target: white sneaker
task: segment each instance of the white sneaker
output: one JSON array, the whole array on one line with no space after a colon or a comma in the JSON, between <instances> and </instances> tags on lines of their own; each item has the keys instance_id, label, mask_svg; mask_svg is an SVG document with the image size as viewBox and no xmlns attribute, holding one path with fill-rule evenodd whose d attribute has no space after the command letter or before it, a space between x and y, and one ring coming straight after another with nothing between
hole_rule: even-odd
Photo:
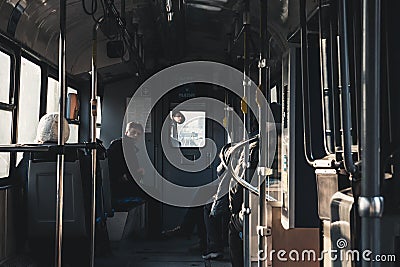
<instances>
[{"instance_id":1,"label":"white sneaker","mask_svg":"<svg viewBox=\"0 0 400 267\"><path fill-rule=\"evenodd\" d=\"M202 255L202 258L206 260L210 260L219 259L223 258L223 254L220 252L210 252L204 255Z\"/></svg>"}]
</instances>

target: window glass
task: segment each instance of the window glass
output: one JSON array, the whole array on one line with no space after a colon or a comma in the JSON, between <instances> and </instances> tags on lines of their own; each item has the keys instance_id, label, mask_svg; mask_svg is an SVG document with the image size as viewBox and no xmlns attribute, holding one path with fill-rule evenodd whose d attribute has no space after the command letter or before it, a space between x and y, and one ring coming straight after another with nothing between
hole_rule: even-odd
<instances>
[{"instance_id":1,"label":"window glass","mask_svg":"<svg viewBox=\"0 0 400 267\"><path fill-rule=\"evenodd\" d=\"M205 144L205 111L171 111L170 115L171 117L171 138L172 146L177 147L203 147Z\"/></svg>"},{"instance_id":2,"label":"window glass","mask_svg":"<svg viewBox=\"0 0 400 267\"><path fill-rule=\"evenodd\" d=\"M9 111L0 110L0 124L2 128L0 132L0 144L9 144L11 143L11 139L12 117L12 113ZM8 176L9 174L10 160L10 153L6 152L2 153L0 153L0 178L3 178Z\"/></svg>"},{"instance_id":3,"label":"window glass","mask_svg":"<svg viewBox=\"0 0 400 267\"><path fill-rule=\"evenodd\" d=\"M97 116L96 123L101 125L102 115L101 101L101 97L99 95L97 98Z\"/></svg>"},{"instance_id":4,"label":"window glass","mask_svg":"<svg viewBox=\"0 0 400 267\"><path fill-rule=\"evenodd\" d=\"M97 126L96 133L96 138L99 139L100 139L101 129L101 127Z\"/></svg>"},{"instance_id":5,"label":"window glass","mask_svg":"<svg viewBox=\"0 0 400 267\"><path fill-rule=\"evenodd\" d=\"M48 79L47 98L46 113L58 112L59 95L60 93L59 85L58 81L53 78L49 77Z\"/></svg>"},{"instance_id":6,"label":"window glass","mask_svg":"<svg viewBox=\"0 0 400 267\"><path fill-rule=\"evenodd\" d=\"M33 143L35 139L36 135L36 131L39 119L40 94L41 78L41 70L39 66L35 64L24 58L22 58L21 65L20 90L18 108L18 136L17 143Z\"/></svg>"},{"instance_id":7,"label":"window glass","mask_svg":"<svg viewBox=\"0 0 400 267\"><path fill-rule=\"evenodd\" d=\"M47 101L46 110L47 113L58 112L59 110L60 87L58 80L55 79L51 77L48 77ZM78 141L79 125L77 124L69 124L70 134L69 138L66 143L77 143ZM71 87L67 87L67 94L72 93L77 94L77 90Z\"/></svg>"},{"instance_id":8,"label":"window glass","mask_svg":"<svg viewBox=\"0 0 400 267\"><path fill-rule=\"evenodd\" d=\"M277 103L278 101L277 95L278 93L277 86L274 86L271 90L271 103L275 103L273 102Z\"/></svg>"},{"instance_id":9,"label":"window glass","mask_svg":"<svg viewBox=\"0 0 400 267\"><path fill-rule=\"evenodd\" d=\"M7 103L8 105L9 101L9 97L10 81L11 61L11 57L8 55L0 51L0 102Z\"/></svg>"},{"instance_id":10,"label":"window glass","mask_svg":"<svg viewBox=\"0 0 400 267\"><path fill-rule=\"evenodd\" d=\"M51 77L50 76L47 80L47 99L46 112L49 113L54 112L58 112L58 102L60 98L60 86L58 80L55 79ZM68 86L67 89L67 96L69 93L78 94L78 90Z\"/></svg>"},{"instance_id":11,"label":"window glass","mask_svg":"<svg viewBox=\"0 0 400 267\"><path fill-rule=\"evenodd\" d=\"M78 91L77 90L73 88L68 86L67 89L67 95L69 93L78 94Z\"/></svg>"},{"instance_id":12,"label":"window glass","mask_svg":"<svg viewBox=\"0 0 400 267\"><path fill-rule=\"evenodd\" d=\"M22 144L23 143L34 143L36 136L36 132L39 119L40 94L41 80L41 70L39 66L28 60L22 57L21 64L20 89L19 97L18 110L18 127L17 142ZM21 159L21 153L18 153L17 162Z\"/></svg>"},{"instance_id":13,"label":"window glass","mask_svg":"<svg viewBox=\"0 0 400 267\"><path fill-rule=\"evenodd\" d=\"M100 139L101 126L102 116L101 99L101 98L99 95L97 98L97 114L96 123L97 127L96 132L96 138Z\"/></svg>"},{"instance_id":14,"label":"window glass","mask_svg":"<svg viewBox=\"0 0 400 267\"><path fill-rule=\"evenodd\" d=\"M58 112L59 106L60 90L59 81L51 77L48 77L47 99L46 111L47 113ZM71 87L67 87L67 94L71 93L78 94L77 90Z\"/></svg>"},{"instance_id":15,"label":"window glass","mask_svg":"<svg viewBox=\"0 0 400 267\"><path fill-rule=\"evenodd\" d=\"M70 133L69 138L67 141L67 143L78 143L78 141L79 125L75 124L69 124Z\"/></svg>"}]
</instances>

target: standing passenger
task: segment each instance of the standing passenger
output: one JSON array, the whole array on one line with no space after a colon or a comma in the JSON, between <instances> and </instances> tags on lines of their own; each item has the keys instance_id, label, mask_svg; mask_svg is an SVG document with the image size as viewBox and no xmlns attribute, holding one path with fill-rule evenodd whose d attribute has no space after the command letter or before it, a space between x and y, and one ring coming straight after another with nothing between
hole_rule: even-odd
<instances>
[{"instance_id":1,"label":"standing passenger","mask_svg":"<svg viewBox=\"0 0 400 267\"><path fill-rule=\"evenodd\" d=\"M179 147L182 145L180 141L179 142L178 129L178 124L183 124L185 121L186 120L184 115L179 111L174 111L171 117L171 131L170 136L172 147Z\"/></svg>"}]
</instances>

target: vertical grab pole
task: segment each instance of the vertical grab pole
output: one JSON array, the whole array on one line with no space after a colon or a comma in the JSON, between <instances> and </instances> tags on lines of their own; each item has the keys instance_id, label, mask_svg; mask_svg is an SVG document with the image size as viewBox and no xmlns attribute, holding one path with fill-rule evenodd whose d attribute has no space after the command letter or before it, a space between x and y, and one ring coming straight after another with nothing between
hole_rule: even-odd
<instances>
[{"instance_id":1,"label":"vertical grab pole","mask_svg":"<svg viewBox=\"0 0 400 267\"><path fill-rule=\"evenodd\" d=\"M331 19L330 13L331 5L330 0L319 0L319 6L320 11L319 14L319 23L320 27L319 34L320 54L321 76L322 105L324 136L324 141L325 151L327 155L331 154L335 152L334 139L334 132L332 107L331 103L333 97L329 82L329 46L331 41L330 38L329 26Z\"/></svg>"},{"instance_id":2,"label":"vertical grab pole","mask_svg":"<svg viewBox=\"0 0 400 267\"><path fill-rule=\"evenodd\" d=\"M66 72L65 65L66 59L65 55L66 25L66 0L60 0L60 20L59 51L59 76L60 92L58 124L58 144L62 149L58 152L57 159L57 172L58 176L57 183L57 192L56 215L56 229L55 252L55 266L61 267L62 259L62 248L63 226L63 212L64 190L63 186L64 184L64 153L63 149L64 143L64 128L65 106L66 80Z\"/></svg>"},{"instance_id":3,"label":"vertical grab pole","mask_svg":"<svg viewBox=\"0 0 400 267\"><path fill-rule=\"evenodd\" d=\"M337 5L336 1L331 1L331 8L329 8L329 41L330 46L329 49L329 60L330 58L329 67L330 70L329 74L330 78L330 83L332 87L330 92L332 97L332 110L332 129L333 133L332 138L333 148L333 152L336 153L339 146L341 146L341 134L339 130L341 126L340 125L340 114L339 116L340 107L338 91L339 85L338 76L339 78L339 59L338 50L339 50L337 41L338 37L338 27L337 22L338 18Z\"/></svg>"},{"instance_id":4,"label":"vertical grab pole","mask_svg":"<svg viewBox=\"0 0 400 267\"><path fill-rule=\"evenodd\" d=\"M362 13L362 55L361 74L362 106L361 135L363 170L361 182L361 195L358 201L358 207L361 218L361 239L362 251L371 250L373 255L379 255L381 239L380 232L381 228L380 221L383 213L384 205L383 199L380 195L380 93L380 38L381 0L363 0ZM379 262L366 261L364 258L361 266L381 266Z\"/></svg>"},{"instance_id":5,"label":"vertical grab pole","mask_svg":"<svg viewBox=\"0 0 400 267\"><path fill-rule=\"evenodd\" d=\"M340 110L343 134L342 135L342 141L344 157L344 163L346 171L352 175L356 175L358 171L352 157L352 136L351 131L352 127L351 122L351 113L350 84L350 77L348 47L347 17L346 0L341 0L339 3L339 39L338 46L339 50L338 54L339 58L339 85L341 97L341 106Z\"/></svg>"},{"instance_id":6,"label":"vertical grab pole","mask_svg":"<svg viewBox=\"0 0 400 267\"><path fill-rule=\"evenodd\" d=\"M243 31L244 53L243 62L244 60L243 82L244 96L242 100L242 110L244 117L243 140L246 140L248 136L247 130L250 129L250 114L248 109L249 97L250 80L247 69L249 64L248 56L248 38L250 38L248 30L250 26L250 15L249 0L246 0L243 15ZM243 247L244 267L250 267L251 262L250 255L250 212L251 214L250 205L250 195L247 189L243 188L243 204L244 208L243 213ZM249 177L249 146L247 143L244 150L244 156L245 180L248 181Z\"/></svg>"},{"instance_id":7,"label":"vertical grab pole","mask_svg":"<svg viewBox=\"0 0 400 267\"><path fill-rule=\"evenodd\" d=\"M267 14L267 0L260 0L260 24L259 35L260 47L259 62L258 66L259 70L259 83L256 100L257 100L259 117L259 167L258 171L259 187L259 196L258 225L257 229L258 235L258 267L267 267L267 235L268 231L267 220L266 189L266 177L270 174L267 172L268 154L268 149L262 149L264 146L268 148L268 131L266 131L267 119L266 103L263 102L263 91L266 95L267 101L270 102L270 98L269 89L267 85L267 71L266 52Z\"/></svg>"},{"instance_id":8,"label":"vertical grab pole","mask_svg":"<svg viewBox=\"0 0 400 267\"><path fill-rule=\"evenodd\" d=\"M95 23L93 28L92 51L92 64L91 97L91 142L96 144L96 130L97 108L97 32L99 25L102 21L100 18L99 22ZM95 259L95 235L96 213L96 171L97 149L95 148L91 150L92 178L92 183L91 198L92 202L91 209L91 232L90 239L91 237L90 250L90 266L94 267Z\"/></svg>"},{"instance_id":9,"label":"vertical grab pole","mask_svg":"<svg viewBox=\"0 0 400 267\"><path fill-rule=\"evenodd\" d=\"M309 84L308 59L308 40L307 33L308 35L307 24L307 17L306 0L300 0L299 6L300 10L301 44L301 71L302 83L303 111L303 119L304 141L304 147L305 157L309 165L313 165L314 160L315 160L312 149L312 132L310 116L311 112L310 107Z\"/></svg>"}]
</instances>

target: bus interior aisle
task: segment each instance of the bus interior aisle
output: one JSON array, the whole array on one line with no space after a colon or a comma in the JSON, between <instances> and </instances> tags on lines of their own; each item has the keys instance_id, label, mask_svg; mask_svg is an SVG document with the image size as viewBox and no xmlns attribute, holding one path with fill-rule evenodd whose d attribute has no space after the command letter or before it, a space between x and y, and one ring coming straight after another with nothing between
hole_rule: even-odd
<instances>
[{"instance_id":1,"label":"bus interior aisle","mask_svg":"<svg viewBox=\"0 0 400 267\"><path fill-rule=\"evenodd\" d=\"M111 246L113 251L113 255L104 257L100 256L96 257L96 267L133 267L137 266L144 267L229 267L231 266L228 253L226 251L223 259L217 261L211 260L204 260L198 251L189 249L198 243L193 240L183 239L174 239L172 240L153 241L133 240L126 240L119 242L112 242Z\"/></svg>"}]
</instances>

